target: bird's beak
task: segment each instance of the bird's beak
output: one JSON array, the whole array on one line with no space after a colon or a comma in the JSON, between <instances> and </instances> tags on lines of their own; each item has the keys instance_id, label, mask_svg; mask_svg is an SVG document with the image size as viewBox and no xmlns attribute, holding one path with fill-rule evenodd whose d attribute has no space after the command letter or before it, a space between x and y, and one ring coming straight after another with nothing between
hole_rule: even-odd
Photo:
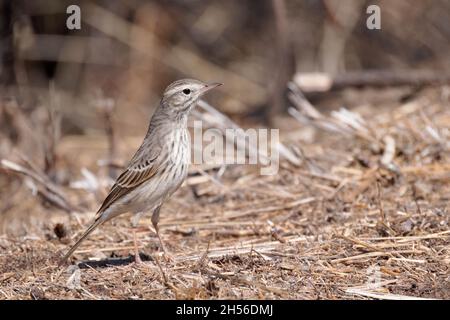
<instances>
[{"instance_id":1,"label":"bird's beak","mask_svg":"<svg viewBox=\"0 0 450 320\"><path fill-rule=\"evenodd\" d=\"M222 83L212 83L210 84L206 84L205 87L200 90L200 95L202 95L209 91L210 91L210 90L222 85Z\"/></svg>"}]
</instances>

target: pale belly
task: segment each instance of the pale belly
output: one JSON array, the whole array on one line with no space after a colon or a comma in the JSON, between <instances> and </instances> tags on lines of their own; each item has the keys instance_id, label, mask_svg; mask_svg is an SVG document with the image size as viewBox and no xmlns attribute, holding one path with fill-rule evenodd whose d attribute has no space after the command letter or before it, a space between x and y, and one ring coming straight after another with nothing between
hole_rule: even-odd
<instances>
[{"instance_id":1,"label":"pale belly","mask_svg":"<svg viewBox=\"0 0 450 320\"><path fill-rule=\"evenodd\" d=\"M187 175L187 168L185 172L176 179L169 179L163 176L155 177L148 182L142 184L140 188L135 189L130 195L128 202L129 211L136 213L150 211L154 210L158 206L173 194L183 182Z\"/></svg>"}]
</instances>

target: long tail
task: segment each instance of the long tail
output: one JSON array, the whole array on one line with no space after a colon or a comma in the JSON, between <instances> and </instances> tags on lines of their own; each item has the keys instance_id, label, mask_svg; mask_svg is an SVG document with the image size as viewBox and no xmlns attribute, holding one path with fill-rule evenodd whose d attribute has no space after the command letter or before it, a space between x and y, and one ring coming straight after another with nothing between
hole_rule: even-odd
<instances>
[{"instance_id":1,"label":"long tail","mask_svg":"<svg viewBox=\"0 0 450 320\"><path fill-rule=\"evenodd\" d=\"M67 260L73 253L87 236L89 236L90 233L95 230L95 228L105 221L103 218L102 220L100 215L92 224L91 224L81 237L70 249L64 256L60 261L59 264L60 265L64 264Z\"/></svg>"}]
</instances>

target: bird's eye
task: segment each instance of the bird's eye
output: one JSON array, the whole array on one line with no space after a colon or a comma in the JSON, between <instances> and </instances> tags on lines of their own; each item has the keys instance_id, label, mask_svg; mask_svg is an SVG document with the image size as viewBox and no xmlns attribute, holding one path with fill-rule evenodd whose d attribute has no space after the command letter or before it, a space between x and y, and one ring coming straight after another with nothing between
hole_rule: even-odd
<instances>
[{"instance_id":1,"label":"bird's eye","mask_svg":"<svg viewBox=\"0 0 450 320\"><path fill-rule=\"evenodd\" d=\"M191 92L191 90L186 88L186 89L183 90L183 92L185 95L189 95Z\"/></svg>"}]
</instances>

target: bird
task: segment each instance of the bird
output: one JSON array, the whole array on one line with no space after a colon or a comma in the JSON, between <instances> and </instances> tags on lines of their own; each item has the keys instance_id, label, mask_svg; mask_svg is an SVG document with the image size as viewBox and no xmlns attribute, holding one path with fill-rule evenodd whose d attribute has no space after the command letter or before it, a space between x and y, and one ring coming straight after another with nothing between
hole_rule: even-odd
<instances>
[{"instance_id":1,"label":"bird","mask_svg":"<svg viewBox=\"0 0 450 320\"><path fill-rule=\"evenodd\" d=\"M118 177L97 212L93 221L82 235L63 257L59 264L65 263L82 242L100 225L126 212L131 212L138 215L148 212L152 212L151 221L157 235L162 250L166 253L164 245L159 232L158 224L162 205L182 184L187 176L191 155L190 135L187 126L187 120L190 112L196 105L199 99L206 93L223 84L219 83L206 83L193 79L181 79L170 84L165 90L158 106L152 116L144 140L128 164L126 168ZM140 260L135 239L135 262L139 264Z\"/></svg>"}]
</instances>

